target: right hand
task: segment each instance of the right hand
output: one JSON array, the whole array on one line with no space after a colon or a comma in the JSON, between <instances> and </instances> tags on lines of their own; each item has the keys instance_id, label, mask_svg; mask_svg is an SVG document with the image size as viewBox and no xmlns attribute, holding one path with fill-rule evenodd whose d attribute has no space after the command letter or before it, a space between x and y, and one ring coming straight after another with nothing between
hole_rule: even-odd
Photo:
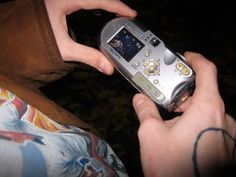
<instances>
[{"instance_id":1,"label":"right hand","mask_svg":"<svg viewBox=\"0 0 236 177\"><path fill-rule=\"evenodd\" d=\"M138 133L140 144L141 158L143 170L146 177L175 177L208 176L212 171L215 172L221 167L235 160L234 153L235 148L236 122L229 115L225 114L224 104L218 90L217 79L217 74L215 65L200 54L187 52L185 56L188 62L196 73L196 87L193 96L180 106L178 111L182 110L183 114L169 121L164 121L155 105L148 97L138 93L133 100L134 107L140 122L140 127Z\"/></svg>"}]
</instances>

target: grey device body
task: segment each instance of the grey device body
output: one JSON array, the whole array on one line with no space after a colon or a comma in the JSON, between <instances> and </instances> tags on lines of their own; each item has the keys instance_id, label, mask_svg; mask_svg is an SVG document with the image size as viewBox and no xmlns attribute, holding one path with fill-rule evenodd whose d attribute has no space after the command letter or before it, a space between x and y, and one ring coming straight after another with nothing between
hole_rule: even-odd
<instances>
[{"instance_id":1,"label":"grey device body","mask_svg":"<svg viewBox=\"0 0 236 177\"><path fill-rule=\"evenodd\" d=\"M136 23L138 22L132 18L124 17L118 17L107 23L102 30L100 37L100 50L113 64L117 70L141 92L148 96L156 103L160 106L170 111L171 111L185 100L192 92L195 79L195 75L192 69L185 61L183 57L167 48L162 40L150 31L145 29Z\"/></svg>"}]
</instances>

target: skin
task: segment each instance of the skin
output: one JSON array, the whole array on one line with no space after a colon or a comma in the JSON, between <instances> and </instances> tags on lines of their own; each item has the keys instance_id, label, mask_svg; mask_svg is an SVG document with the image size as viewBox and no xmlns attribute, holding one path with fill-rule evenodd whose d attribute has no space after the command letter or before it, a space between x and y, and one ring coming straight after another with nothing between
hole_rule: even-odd
<instances>
[{"instance_id":1,"label":"skin","mask_svg":"<svg viewBox=\"0 0 236 177\"><path fill-rule=\"evenodd\" d=\"M235 162L234 152L235 148L236 123L230 116L225 113L224 104L218 90L217 79L217 71L214 64L199 54L190 52L186 52L185 57L196 73L196 87L193 96L180 106L176 111L181 111L184 113L180 116L176 117L169 121L164 121L154 103L147 97L141 94L137 94L133 99L133 104L139 120L140 122L140 127L138 133L140 144L141 158L143 170L146 177L168 177L172 176L176 177L181 176L212 176L212 171L210 170L219 167L225 168L221 165Z\"/></svg>"},{"instance_id":2,"label":"skin","mask_svg":"<svg viewBox=\"0 0 236 177\"><path fill-rule=\"evenodd\" d=\"M135 95L133 99L133 104L140 123L138 134L140 145L141 158L143 170L146 177L157 177L200 176L210 176L211 172L209 169L215 169L220 165L235 162L234 152L235 146L236 125L234 119L225 113L224 104L218 90L217 79L217 70L214 64L199 54L190 52L186 52L185 57L196 73L196 87L193 96L184 102L176 111L183 112L183 114L168 121L162 118L154 103L150 99L144 95L140 94ZM89 10L96 9L100 9L123 16L135 17L137 13L119 0L45 0L46 7L59 50L64 61L75 61L84 63L96 68L100 71L106 74L112 74L114 69L112 65L101 52L96 49L77 43L69 37L66 22L66 16L81 9Z\"/></svg>"},{"instance_id":3,"label":"skin","mask_svg":"<svg viewBox=\"0 0 236 177\"><path fill-rule=\"evenodd\" d=\"M83 9L88 10L97 9L101 9L122 16L136 17L137 12L118 0L45 0L45 2L49 17L58 47L64 61L72 61L81 62L89 65L108 75L112 74L114 70L113 66L101 52L94 48L80 44L72 40L70 36L68 35L68 31L66 23L66 16L76 11Z\"/></svg>"}]
</instances>

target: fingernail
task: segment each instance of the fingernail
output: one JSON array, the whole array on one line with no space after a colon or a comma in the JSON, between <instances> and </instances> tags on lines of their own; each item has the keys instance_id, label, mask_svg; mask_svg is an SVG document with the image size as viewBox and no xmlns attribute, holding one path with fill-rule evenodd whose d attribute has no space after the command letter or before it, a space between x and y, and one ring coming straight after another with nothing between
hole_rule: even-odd
<instances>
[{"instance_id":1,"label":"fingernail","mask_svg":"<svg viewBox=\"0 0 236 177\"><path fill-rule=\"evenodd\" d=\"M145 97L141 96L140 97L136 102L136 105L139 106L145 101Z\"/></svg>"}]
</instances>

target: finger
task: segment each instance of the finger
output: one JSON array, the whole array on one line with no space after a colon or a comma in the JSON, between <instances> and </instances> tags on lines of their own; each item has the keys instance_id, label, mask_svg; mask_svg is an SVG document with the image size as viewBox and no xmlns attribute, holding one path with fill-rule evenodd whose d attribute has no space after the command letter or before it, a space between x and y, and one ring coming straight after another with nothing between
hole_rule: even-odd
<instances>
[{"instance_id":1,"label":"finger","mask_svg":"<svg viewBox=\"0 0 236 177\"><path fill-rule=\"evenodd\" d=\"M135 111L136 112L140 122L141 124L144 120L151 119L156 119L161 121L159 122L163 122L163 121L156 106L153 101L152 101L146 96L142 94L136 94L133 99L133 104Z\"/></svg>"},{"instance_id":2,"label":"finger","mask_svg":"<svg viewBox=\"0 0 236 177\"><path fill-rule=\"evenodd\" d=\"M72 41L68 42L66 47L67 47L64 51L64 59L67 61L72 61L81 62L85 64L87 64L95 68L101 72L102 72L109 75L113 73L114 69L114 68L110 61L99 51L91 47L80 44L75 42L71 40Z\"/></svg>"},{"instance_id":3,"label":"finger","mask_svg":"<svg viewBox=\"0 0 236 177\"><path fill-rule=\"evenodd\" d=\"M137 12L122 2L118 0L71 0L71 3L67 3L70 5L68 6L67 7L67 14L69 14L80 9L84 9L88 10L95 9L99 9L106 10L106 11L118 14L122 16L126 16L135 17L137 14ZM67 2L68 0L64 1Z\"/></svg>"},{"instance_id":4,"label":"finger","mask_svg":"<svg viewBox=\"0 0 236 177\"><path fill-rule=\"evenodd\" d=\"M180 118L181 117L175 117L175 118L165 121L165 124L168 126L166 127L170 127L169 128L174 126L176 122L178 122Z\"/></svg>"},{"instance_id":5,"label":"finger","mask_svg":"<svg viewBox=\"0 0 236 177\"><path fill-rule=\"evenodd\" d=\"M188 97L185 101L178 106L174 111L177 112L185 112L185 111L189 106L191 103L192 97Z\"/></svg>"},{"instance_id":6,"label":"finger","mask_svg":"<svg viewBox=\"0 0 236 177\"><path fill-rule=\"evenodd\" d=\"M217 71L215 65L211 62L201 55L197 53L189 52L187 52L184 54L187 60L187 61L192 67L196 74L196 87L194 93L194 99L202 99L206 98L207 99L210 97L214 97L219 94L217 80Z\"/></svg>"}]
</instances>

